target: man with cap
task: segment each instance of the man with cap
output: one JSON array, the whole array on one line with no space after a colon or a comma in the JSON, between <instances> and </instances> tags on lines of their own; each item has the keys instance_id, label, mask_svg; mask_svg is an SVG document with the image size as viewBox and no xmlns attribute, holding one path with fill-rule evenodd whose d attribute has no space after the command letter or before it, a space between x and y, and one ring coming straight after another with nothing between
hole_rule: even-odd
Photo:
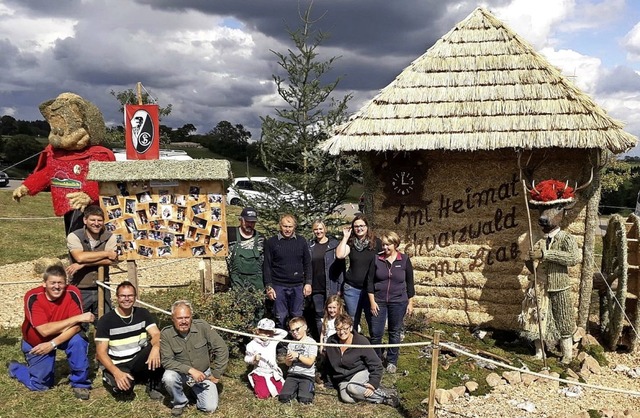
<instances>
[{"instance_id":1,"label":"man with cap","mask_svg":"<svg viewBox=\"0 0 640 418\"><path fill-rule=\"evenodd\" d=\"M227 233L229 248L229 253L226 260L229 274L231 287L236 290L256 291L263 292L264 288L262 271L263 265L263 256L264 238L262 234L255 230L258 213L253 207L245 207L239 215L239 227L229 227ZM264 303L256 307L255 316L256 321L263 317L264 311Z\"/></svg>"}]
</instances>

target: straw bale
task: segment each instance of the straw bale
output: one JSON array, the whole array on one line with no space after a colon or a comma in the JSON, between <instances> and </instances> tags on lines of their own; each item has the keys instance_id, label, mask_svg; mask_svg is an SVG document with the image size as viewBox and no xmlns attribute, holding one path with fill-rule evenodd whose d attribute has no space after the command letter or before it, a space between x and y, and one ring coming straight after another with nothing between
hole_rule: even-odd
<instances>
[{"instance_id":1,"label":"straw bale","mask_svg":"<svg viewBox=\"0 0 640 418\"><path fill-rule=\"evenodd\" d=\"M165 181L176 180L190 180L194 181L209 180L227 180L232 177L229 160L202 159L180 161L176 160L139 160L108 162L91 162L87 179L104 182L138 181L145 180L161 180Z\"/></svg>"}]
</instances>

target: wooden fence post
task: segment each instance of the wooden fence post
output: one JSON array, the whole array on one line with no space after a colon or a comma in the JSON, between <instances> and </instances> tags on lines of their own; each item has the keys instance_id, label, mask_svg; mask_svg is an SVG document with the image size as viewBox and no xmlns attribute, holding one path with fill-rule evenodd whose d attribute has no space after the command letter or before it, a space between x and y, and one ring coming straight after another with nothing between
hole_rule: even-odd
<instances>
[{"instance_id":1,"label":"wooden fence post","mask_svg":"<svg viewBox=\"0 0 640 418\"><path fill-rule=\"evenodd\" d=\"M105 270L104 266L98 266L98 276L97 280L99 284L97 290L98 292L98 319L104 315L105 294L105 290L100 284L104 284L104 275L105 277L104 270Z\"/></svg>"},{"instance_id":2,"label":"wooden fence post","mask_svg":"<svg viewBox=\"0 0 640 418\"><path fill-rule=\"evenodd\" d=\"M437 388L437 377L439 358L439 351L440 353L439 345L440 335L442 331L436 330L434 334L432 350L431 373L429 392L428 407L428 418L435 418L435 392Z\"/></svg>"}]
</instances>

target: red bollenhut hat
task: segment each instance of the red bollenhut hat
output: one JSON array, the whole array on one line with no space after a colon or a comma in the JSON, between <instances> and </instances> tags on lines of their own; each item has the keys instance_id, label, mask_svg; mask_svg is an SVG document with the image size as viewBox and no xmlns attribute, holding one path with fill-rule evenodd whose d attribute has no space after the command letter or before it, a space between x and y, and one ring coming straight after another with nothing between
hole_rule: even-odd
<instances>
[{"instance_id":1,"label":"red bollenhut hat","mask_svg":"<svg viewBox=\"0 0 640 418\"><path fill-rule=\"evenodd\" d=\"M561 203L566 203L574 201L575 197L574 189L568 185L568 183L552 179L542 181L538 184L534 184L534 187L529 192L530 198L529 203L533 205L547 205L549 206Z\"/></svg>"}]
</instances>

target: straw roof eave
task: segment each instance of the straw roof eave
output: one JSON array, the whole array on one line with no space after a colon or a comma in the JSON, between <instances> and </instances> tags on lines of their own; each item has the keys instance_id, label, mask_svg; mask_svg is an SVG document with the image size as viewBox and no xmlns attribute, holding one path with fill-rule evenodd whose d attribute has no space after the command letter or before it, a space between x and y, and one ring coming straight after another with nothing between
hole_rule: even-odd
<instances>
[{"instance_id":1,"label":"straw roof eave","mask_svg":"<svg viewBox=\"0 0 640 418\"><path fill-rule=\"evenodd\" d=\"M616 154L627 151L636 145L637 138L622 129L623 124L612 118L587 95L577 88L527 42L484 9L478 8L441 38L424 54L416 59L347 122L335 130L335 135L319 146L333 155L343 152L402 150L493 150L505 148L586 148L607 149Z\"/></svg>"},{"instance_id":2,"label":"straw roof eave","mask_svg":"<svg viewBox=\"0 0 640 418\"><path fill-rule=\"evenodd\" d=\"M232 178L232 174L229 161L225 160L203 159L196 159L192 160L141 160L106 162L90 162L87 179L102 182L155 180L162 181L181 181L227 180Z\"/></svg>"}]
</instances>

